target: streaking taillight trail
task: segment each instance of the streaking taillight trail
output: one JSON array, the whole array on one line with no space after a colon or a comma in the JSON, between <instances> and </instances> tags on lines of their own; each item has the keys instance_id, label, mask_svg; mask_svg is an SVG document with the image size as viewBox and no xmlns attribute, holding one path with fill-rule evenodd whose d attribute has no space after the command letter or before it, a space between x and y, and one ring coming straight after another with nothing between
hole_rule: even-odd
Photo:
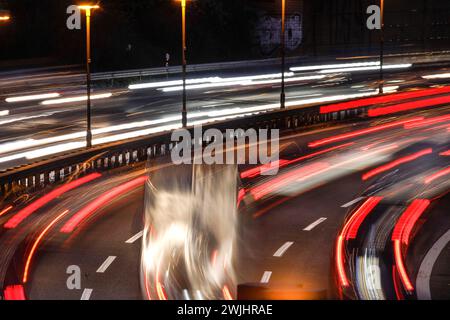
<instances>
[{"instance_id":1,"label":"streaking taillight trail","mask_svg":"<svg viewBox=\"0 0 450 320\"><path fill-rule=\"evenodd\" d=\"M410 129L424 127L433 125L438 123L450 121L450 115L445 115L443 116L428 118L423 120L410 123L408 123L404 125L405 129Z\"/></svg>"},{"instance_id":2,"label":"streaking taillight trail","mask_svg":"<svg viewBox=\"0 0 450 320\"><path fill-rule=\"evenodd\" d=\"M270 165L265 165L256 167L242 172L241 177L242 179L251 178L261 175L266 172L274 169L278 164L278 168L282 168L299 162L313 158L317 156L321 155L340 149L353 145L355 143L348 143L336 146L329 148L316 152L303 156L290 160L284 160L282 159Z\"/></svg>"},{"instance_id":3,"label":"streaking taillight trail","mask_svg":"<svg viewBox=\"0 0 450 320\"><path fill-rule=\"evenodd\" d=\"M79 224L104 205L121 195L143 185L147 181L147 176L142 176L140 177L118 186L105 193L90 203L85 207L79 211L68 220L63 226L60 231L63 233L71 233Z\"/></svg>"},{"instance_id":4,"label":"streaking taillight trail","mask_svg":"<svg viewBox=\"0 0 450 320\"><path fill-rule=\"evenodd\" d=\"M429 184L434 181L440 178L449 174L450 174L450 167L445 168L425 178L425 184Z\"/></svg>"},{"instance_id":5,"label":"streaking taillight trail","mask_svg":"<svg viewBox=\"0 0 450 320\"><path fill-rule=\"evenodd\" d=\"M102 175L98 173L94 173L66 184L56 189L36 200L21 210L11 218L5 223L4 228L11 229L16 227L24 220L36 211L44 206L53 200L67 192L81 186L98 178Z\"/></svg>"},{"instance_id":6,"label":"streaking taillight trail","mask_svg":"<svg viewBox=\"0 0 450 320\"><path fill-rule=\"evenodd\" d=\"M412 122L419 121L425 119L422 117L417 117L413 118L399 121L390 122L385 124L374 126L370 128L355 131L326 138L309 143L308 145L310 148L314 148L333 143L341 141L359 137L378 132L385 130L392 129Z\"/></svg>"},{"instance_id":7,"label":"streaking taillight trail","mask_svg":"<svg viewBox=\"0 0 450 320\"><path fill-rule=\"evenodd\" d=\"M32 259L36 251L38 246L41 242L43 238L54 225L60 220L68 213L69 213L69 210L65 210L64 212L59 215L49 223L39 235L34 242L30 251L28 254L23 274L22 281L25 284L28 280L29 271Z\"/></svg>"},{"instance_id":8,"label":"streaking taillight trail","mask_svg":"<svg viewBox=\"0 0 450 320\"><path fill-rule=\"evenodd\" d=\"M381 197L370 197L360 206L345 224L337 240L336 247L336 262L335 260L339 283L343 287L348 287L350 283L345 270L345 240L355 239L357 235L359 229L361 225L366 218L373 210L383 198Z\"/></svg>"},{"instance_id":9,"label":"streaking taillight trail","mask_svg":"<svg viewBox=\"0 0 450 320\"><path fill-rule=\"evenodd\" d=\"M368 116L373 117L392 114L407 111L424 108L434 106L442 105L450 102L450 96L446 96L444 97L438 97L424 100L409 102L391 106L372 109L368 111Z\"/></svg>"},{"instance_id":10,"label":"streaking taillight trail","mask_svg":"<svg viewBox=\"0 0 450 320\"><path fill-rule=\"evenodd\" d=\"M267 182L261 184L249 190L253 196L255 200L258 200L269 194L270 194L278 190L284 186L290 183L297 181L302 181L325 171L331 166L327 163L323 162L318 162L313 164L308 165L283 174Z\"/></svg>"},{"instance_id":11,"label":"streaking taillight trail","mask_svg":"<svg viewBox=\"0 0 450 320\"><path fill-rule=\"evenodd\" d=\"M402 93L394 94L378 97L361 99L347 102L339 103L321 107L319 112L323 114L329 113L347 110L373 105L393 102L403 100L416 98L447 93L450 93L450 86L439 88L435 88Z\"/></svg>"},{"instance_id":12,"label":"streaking taillight trail","mask_svg":"<svg viewBox=\"0 0 450 320\"><path fill-rule=\"evenodd\" d=\"M395 225L392 235L395 263L400 278L404 287L408 292L412 292L414 288L408 275L403 259L402 248L402 244L408 246L411 233L417 221L428 207L430 205L430 201L426 199L416 199L408 206Z\"/></svg>"},{"instance_id":13,"label":"streaking taillight trail","mask_svg":"<svg viewBox=\"0 0 450 320\"><path fill-rule=\"evenodd\" d=\"M14 207L11 205L9 206L8 206L2 210L0 212L0 217L4 215L12 209Z\"/></svg>"},{"instance_id":14,"label":"streaking taillight trail","mask_svg":"<svg viewBox=\"0 0 450 320\"><path fill-rule=\"evenodd\" d=\"M379 167L369 171L362 176L362 180L365 181L375 176L385 172L401 165L415 160L426 155L428 155L432 153L434 151L430 148L428 148L413 154L398 159Z\"/></svg>"},{"instance_id":15,"label":"streaking taillight trail","mask_svg":"<svg viewBox=\"0 0 450 320\"><path fill-rule=\"evenodd\" d=\"M4 299L7 300L26 300L24 289L22 285L10 285L12 286L7 286L4 291Z\"/></svg>"}]
</instances>

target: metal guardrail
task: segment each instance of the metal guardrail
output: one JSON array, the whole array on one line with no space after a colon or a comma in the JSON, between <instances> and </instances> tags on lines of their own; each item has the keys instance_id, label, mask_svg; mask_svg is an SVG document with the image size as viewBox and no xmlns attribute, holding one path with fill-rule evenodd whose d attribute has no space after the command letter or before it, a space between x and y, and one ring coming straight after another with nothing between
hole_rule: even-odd
<instances>
[{"instance_id":1,"label":"metal guardrail","mask_svg":"<svg viewBox=\"0 0 450 320\"><path fill-rule=\"evenodd\" d=\"M64 180L70 176L80 176L95 171L104 171L141 162L167 154L176 145L171 140L171 131L152 135L147 137L139 138L98 146L91 149L73 152L57 157L51 158L0 173L0 198L6 198L11 195L17 196L25 192L33 192ZM366 108L338 112L327 114L320 114L320 106L303 107L280 110L262 113L252 117L245 117L229 121L217 122L204 125L202 129L216 128L223 132L227 129L280 129L280 131L293 130L316 124L344 120L363 116Z\"/></svg>"},{"instance_id":2,"label":"metal guardrail","mask_svg":"<svg viewBox=\"0 0 450 320\"><path fill-rule=\"evenodd\" d=\"M164 67L116 71L94 73L91 75L91 79L96 82L109 81L113 84L115 80L131 79L134 81L147 77L160 76L164 76L168 74L180 74L182 71L181 66L172 66L168 68ZM279 59L266 59L262 60L237 61L202 64L193 64L187 66L187 71L191 73L199 72L203 72L232 69L246 69L274 65L279 63ZM62 84L84 83L86 79L86 75L83 73L71 73L73 74L55 75L52 78L52 82ZM31 82L37 80L29 80L20 75L15 77L17 82L27 85ZM287 61L293 64L301 60L299 57L290 57ZM44 77L42 82L46 83L49 81L48 77ZM0 77L0 83L3 81Z\"/></svg>"},{"instance_id":3,"label":"metal guardrail","mask_svg":"<svg viewBox=\"0 0 450 320\"><path fill-rule=\"evenodd\" d=\"M152 76L171 74L177 74L182 72L182 66L172 66L167 68L165 67L136 70L131 70L115 72L110 72L96 73L92 75L92 79L97 81L102 80L109 80L129 78L138 78ZM279 59L266 59L262 60L237 61L229 62L224 62L204 64L195 64L187 66L187 72L204 72L218 70L234 69L259 67L260 66L271 65L279 63ZM288 62L294 63L300 60L297 56L296 57L288 58Z\"/></svg>"},{"instance_id":4,"label":"metal guardrail","mask_svg":"<svg viewBox=\"0 0 450 320\"><path fill-rule=\"evenodd\" d=\"M139 78L164 75L169 74L179 74L182 70L181 66L174 66L167 68L163 67L159 68L153 68L137 70L130 70L114 72L108 72L96 73L91 76L94 81L116 80L131 78ZM224 62L204 64L195 64L186 66L189 73L196 72L205 72L215 70L237 69L244 68L253 68L261 66L275 65L279 63L279 58L274 58L272 59L241 61ZM444 61L449 63L450 59L450 52L445 51L443 52L433 52L409 54L394 54L385 56L386 61L392 63L411 63L418 64L440 62ZM291 64L300 63L303 58L299 57L288 57L286 63ZM378 59L378 57L366 57L366 59ZM342 62L346 60L337 60L336 63Z\"/></svg>"}]
</instances>

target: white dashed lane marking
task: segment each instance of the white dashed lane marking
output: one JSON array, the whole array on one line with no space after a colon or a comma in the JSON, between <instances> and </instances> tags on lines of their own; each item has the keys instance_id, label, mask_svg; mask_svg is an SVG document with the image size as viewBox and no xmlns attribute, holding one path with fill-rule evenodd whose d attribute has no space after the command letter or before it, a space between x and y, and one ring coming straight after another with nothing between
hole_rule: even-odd
<instances>
[{"instance_id":1,"label":"white dashed lane marking","mask_svg":"<svg viewBox=\"0 0 450 320\"><path fill-rule=\"evenodd\" d=\"M268 283L270 280L272 273L271 271L265 271L260 281L262 283Z\"/></svg>"},{"instance_id":2,"label":"white dashed lane marking","mask_svg":"<svg viewBox=\"0 0 450 320\"><path fill-rule=\"evenodd\" d=\"M347 208L360 201L364 199L364 197L361 197L357 198L341 206L343 208Z\"/></svg>"},{"instance_id":3,"label":"white dashed lane marking","mask_svg":"<svg viewBox=\"0 0 450 320\"><path fill-rule=\"evenodd\" d=\"M136 235L135 235L126 241L125 243L130 244L134 243L136 241L143 236L143 231L138 232Z\"/></svg>"},{"instance_id":4,"label":"white dashed lane marking","mask_svg":"<svg viewBox=\"0 0 450 320\"><path fill-rule=\"evenodd\" d=\"M276 257L282 257L285 252L292 246L294 242L287 242L281 246L274 254L273 256Z\"/></svg>"},{"instance_id":5,"label":"white dashed lane marking","mask_svg":"<svg viewBox=\"0 0 450 320\"><path fill-rule=\"evenodd\" d=\"M305 231L310 231L312 230L321 223L325 221L326 220L328 219L323 217L321 218L320 218L306 227L306 228L302 229Z\"/></svg>"},{"instance_id":6,"label":"white dashed lane marking","mask_svg":"<svg viewBox=\"0 0 450 320\"><path fill-rule=\"evenodd\" d=\"M107 269L117 257L115 256L109 256L98 269L97 272L98 273L104 273Z\"/></svg>"},{"instance_id":7,"label":"white dashed lane marking","mask_svg":"<svg viewBox=\"0 0 450 320\"><path fill-rule=\"evenodd\" d=\"M81 300L89 300L93 291L93 289L84 289L84 290L80 299Z\"/></svg>"}]
</instances>

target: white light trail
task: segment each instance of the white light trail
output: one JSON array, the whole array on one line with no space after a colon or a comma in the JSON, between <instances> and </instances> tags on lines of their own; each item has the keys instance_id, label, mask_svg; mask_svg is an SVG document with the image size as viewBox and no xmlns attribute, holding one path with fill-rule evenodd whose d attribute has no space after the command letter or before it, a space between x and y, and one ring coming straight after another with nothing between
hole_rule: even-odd
<instances>
[{"instance_id":1,"label":"white light trail","mask_svg":"<svg viewBox=\"0 0 450 320\"><path fill-rule=\"evenodd\" d=\"M371 71L375 71L380 69L380 67L379 66L376 66L372 67L363 67L345 68L335 69L323 70L319 71L319 73L324 74L328 74L342 72L350 72ZM404 69L409 68L413 65L411 64L395 64L391 65L385 65L383 66L383 70L397 69Z\"/></svg>"},{"instance_id":2,"label":"white light trail","mask_svg":"<svg viewBox=\"0 0 450 320\"><path fill-rule=\"evenodd\" d=\"M226 78L216 77L211 77L195 79L188 79L186 83L190 89L207 88L208 86L215 87L238 85L245 84L255 80L263 80L268 79L281 78L281 72L276 74L266 74L249 76L233 77ZM165 92L178 91L180 87L182 88L183 80L174 80L172 81L153 82L149 83L135 84L129 86L130 90L144 89L155 88L161 89ZM284 77L291 77L295 74L291 72L286 72ZM171 90L165 90L172 87L178 88Z\"/></svg>"},{"instance_id":3,"label":"white light trail","mask_svg":"<svg viewBox=\"0 0 450 320\"><path fill-rule=\"evenodd\" d=\"M32 139L20 140L7 143L0 145L0 154L19 150L33 147L65 141L86 137L86 132L78 132L75 133L63 135L40 139Z\"/></svg>"},{"instance_id":4,"label":"white light trail","mask_svg":"<svg viewBox=\"0 0 450 320\"><path fill-rule=\"evenodd\" d=\"M181 80L175 80L171 81L168 81L156 82L137 84L130 85L128 88L131 90L146 89L153 88L157 88L175 86L182 85L183 81ZM220 77L211 77L207 78L193 79L189 79L185 82L188 84L195 84L209 82L217 81L221 79Z\"/></svg>"},{"instance_id":5,"label":"white light trail","mask_svg":"<svg viewBox=\"0 0 450 320\"><path fill-rule=\"evenodd\" d=\"M325 78L327 76L321 75L316 75L312 76L310 76L298 77L284 79L286 83L299 81L318 80ZM252 81L250 85L270 84L273 83L281 83L281 79L276 79L274 80L268 80L256 81Z\"/></svg>"},{"instance_id":6,"label":"white light trail","mask_svg":"<svg viewBox=\"0 0 450 320\"><path fill-rule=\"evenodd\" d=\"M30 151L25 153L25 157L28 159L34 159L50 155L57 154L63 152L69 151L86 147L86 142L73 142L69 143L65 143L32 151Z\"/></svg>"},{"instance_id":7,"label":"white light trail","mask_svg":"<svg viewBox=\"0 0 450 320\"><path fill-rule=\"evenodd\" d=\"M60 97L60 94L58 93L46 93L48 94L43 94L29 95L21 96L6 98L5 101L9 103L23 102L28 101L41 100L55 98Z\"/></svg>"},{"instance_id":8,"label":"white light trail","mask_svg":"<svg viewBox=\"0 0 450 320\"><path fill-rule=\"evenodd\" d=\"M422 78L430 80L428 79L443 79L450 78L450 73L445 73L441 74L438 74L422 76Z\"/></svg>"},{"instance_id":9,"label":"white light trail","mask_svg":"<svg viewBox=\"0 0 450 320\"><path fill-rule=\"evenodd\" d=\"M87 94L83 96L71 97L58 99L46 100L41 103L44 105L49 105L60 104L76 102L87 101ZM112 93L104 93L102 94L95 94L91 95L91 100L95 100L102 99L110 98L112 95Z\"/></svg>"},{"instance_id":10,"label":"white light trail","mask_svg":"<svg viewBox=\"0 0 450 320\"><path fill-rule=\"evenodd\" d=\"M250 80L244 80L246 81L241 80L243 81L220 82L214 83L206 83L191 85L187 85L185 90L206 89L222 87L239 86L248 85L252 84ZM175 87L170 87L159 89L160 90L164 92L172 92L179 91L183 90L183 86L177 86Z\"/></svg>"},{"instance_id":11,"label":"white light trail","mask_svg":"<svg viewBox=\"0 0 450 320\"><path fill-rule=\"evenodd\" d=\"M227 82L207 83L194 85L190 85L186 86L186 90L205 89L221 87L238 86L249 86L267 84L274 84L281 83L281 79L261 80L257 81L246 79L241 79L235 78L239 80L235 80ZM313 75L315 76L310 76L290 78L285 79L285 83L299 81L315 80L319 80L325 78L325 75ZM183 86L174 86L176 87L171 87L160 89L164 92L168 92L181 91L183 90Z\"/></svg>"},{"instance_id":12,"label":"white light trail","mask_svg":"<svg viewBox=\"0 0 450 320\"><path fill-rule=\"evenodd\" d=\"M86 142L73 142L69 143L65 143L56 145L36 150L23 152L4 157L0 157L0 163L3 163L16 160L25 158L29 160L50 155L53 155L59 153L78 149L86 147Z\"/></svg>"},{"instance_id":13,"label":"white light trail","mask_svg":"<svg viewBox=\"0 0 450 320\"><path fill-rule=\"evenodd\" d=\"M291 66L290 71L296 72L309 71L321 70L332 69L353 68L362 67L366 67L379 66L380 62L378 61L376 62L368 62L354 63L340 64L318 65L311 66L297 67L292 67Z\"/></svg>"},{"instance_id":14,"label":"white light trail","mask_svg":"<svg viewBox=\"0 0 450 320\"><path fill-rule=\"evenodd\" d=\"M176 116L166 117L161 119L155 120L151 120L136 122L129 123L101 128L92 130L92 133L95 135L103 134L112 132L117 131L133 129L138 128L155 125L172 122L181 120L181 116Z\"/></svg>"},{"instance_id":15,"label":"white light trail","mask_svg":"<svg viewBox=\"0 0 450 320\"><path fill-rule=\"evenodd\" d=\"M10 118L5 120L0 120L0 125L12 123L21 121L34 119L52 116L52 115L65 111L60 111L56 112L48 112L36 115L30 116L26 116L14 118Z\"/></svg>"},{"instance_id":16,"label":"white light trail","mask_svg":"<svg viewBox=\"0 0 450 320\"><path fill-rule=\"evenodd\" d=\"M182 127L181 124L175 124L171 125L161 126L158 127L129 132L100 138L94 139L93 139L92 143L93 145L97 145L112 142L128 139L135 138L151 134L166 131L178 129Z\"/></svg>"}]
</instances>

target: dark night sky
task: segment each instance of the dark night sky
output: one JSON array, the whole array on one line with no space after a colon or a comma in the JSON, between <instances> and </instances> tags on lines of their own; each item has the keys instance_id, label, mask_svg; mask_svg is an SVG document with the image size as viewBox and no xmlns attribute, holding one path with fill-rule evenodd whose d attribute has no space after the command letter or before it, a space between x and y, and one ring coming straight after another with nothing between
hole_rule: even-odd
<instances>
[{"instance_id":1,"label":"dark night sky","mask_svg":"<svg viewBox=\"0 0 450 320\"><path fill-rule=\"evenodd\" d=\"M92 22L93 52L97 68L109 68L117 66L130 67L135 63L146 65L162 64L165 53L170 52L176 64L180 45L180 10L178 2L167 0L109 0L101 2L102 9L94 12ZM0 28L0 36L5 49L0 52L0 59L22 59L51 56L63 61L78 63L84 51L84 30L69 31L65 25L67 17L66 10L67 6L75 2L71 0L16 0L3 2L11 11L13 18L11 25ZM202 0L189 5L188 13L189 51L199 61L213 60L220 56L224 60L242 57L251 52L252 41L251 26L256 16L252 10L244 5L247 0ZM133 45L131 52L126 50L129 44Z\"/></svg>"},{"instance_id":2,"label":"dark night sky","mask_svg":"<svg viewBox=\"0 0 450 320\"><path fill-rule=\"evenodd\" d=\"M92 26L94 70L105 70L125 68L138 68L163 65L165 53L170 52L173 64L178 64L180 55L180 4L174 0L104 0L100 2L102 9L94 12ZM84 20L82 31L69 31L66 27L66 8L77 0L0 0L0 8L9 8L13 16L12 23L0 26L0 67L14 66L11 60L26 59L31 65L52 64L82 63L84 54ZM254 31L258 16L264 14L277 15L278 0L196 0L188 4L188 61L194 63L259 58L266 57L259 51ZM350 48L376 48L378 35L365 29L365 8L379 0L304 0L304 39L300 51L291 54L333 54L337 52L344 52ZM410 48L408 41L413 41L414 46L425 49L447 47L450 42L450 0L396 0L387 2L387 48ZM288 9L294 3L301 4L301 0L288 0ZM132 51L126 50L130 43ZM15 63L23 66L25 61ZM272 55L278 55L275 50Z\"/></svg>"}]
</instances>

